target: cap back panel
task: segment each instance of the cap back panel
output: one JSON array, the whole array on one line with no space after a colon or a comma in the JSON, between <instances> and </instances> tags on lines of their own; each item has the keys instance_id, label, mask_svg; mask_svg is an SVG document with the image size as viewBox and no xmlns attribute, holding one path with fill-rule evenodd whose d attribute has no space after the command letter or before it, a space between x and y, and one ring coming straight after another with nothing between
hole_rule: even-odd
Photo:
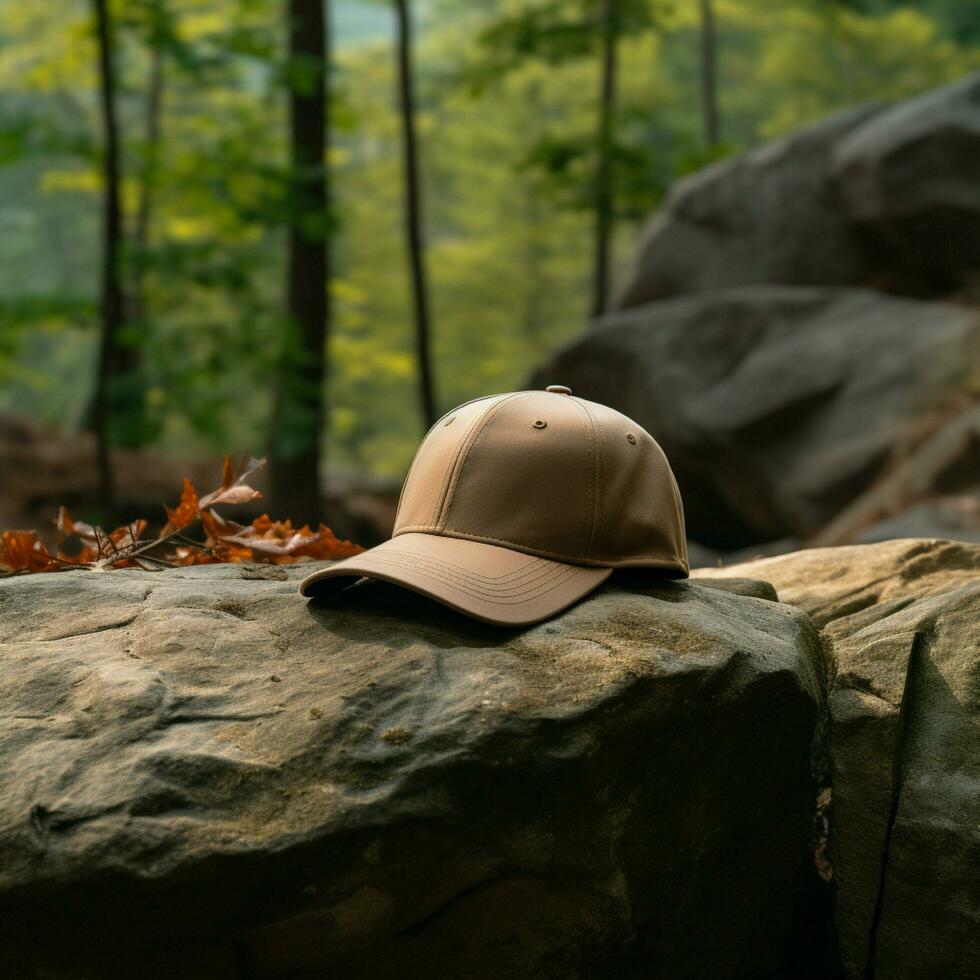
<instances>
[{"instance_id":1,"label":"cap back panel","mask_svg":"<svg viewBox=\"0 0 980 980\"><path fill-rule=\"evenodd\" d=\"M601 435L604 481L601 492L602 510L598 519L597 537L602 547L591 556L597 561L614 564L640 564L652 561L673 562L686 569L686 544L683 538L683 520L679 506L679 497L668 462L659 446L646 430L619 413L596 403L589 403Z\"/></svg>"}]
</instances>

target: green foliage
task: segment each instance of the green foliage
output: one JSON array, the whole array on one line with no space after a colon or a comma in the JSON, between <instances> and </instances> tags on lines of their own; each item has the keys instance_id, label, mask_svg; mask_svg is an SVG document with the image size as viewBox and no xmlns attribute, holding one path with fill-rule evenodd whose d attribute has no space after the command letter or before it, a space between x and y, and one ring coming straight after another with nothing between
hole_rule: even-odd
<instances>
[{"instance_id":1,"label":"green foliage","mask_svg":"<svg viewBox=\"0 0 980 980\"><path fill-rule=\"evenodd\" d=\"M470 71L471 84L481 86L531 59L555 66L596 54L601 44L604 0L545 0L531 4L523 4L516 10L507 10L500 19L490 23L478 34L476 43L483 51L484 63ZM663 3L652 0L614 0L616 32L621 36L630 36L654 26L670 8Z\"/></svg>"},{"instance_id":2,"label":"green foliage","mask_svg":"<svg viewBox=\"0 0 980 980\"><path fill-rule=\"evenodd\" d=\"M302 86L311 73L286 60L283 6L278 0L116 0L126 232L123 279L140 300L130 312L125 338L143 351L149 424L159 447L182 454L262 445L268 421L273 377L284 331L285 233L295 211L288 183L286 85ZM587 312L592 241L600 5L594 0L433 0L417 9L419 106L428 260L433 296L435 363L443 409L477 395L519 386L544 352L582 330ZM931 0L917 5L870 0L715 0L723 145L706 149L700 120L698 5L689 1L619 0L619 96L612 151L617 220L615 269L625 269L640 224L677 177L860 100L899 98L952 79L980 64L973 0ZM0 375L0 405L70 429L81 424L90 395L94 355L100 226L95 55L87 0L66 0L56 9L40 0L0 0ZM332 242L328 459L400 477L421 435L402 223L401 164L390 26L385 3L347 0L337 7L330 179L335 211L320 229ZM148 142L149 88L155 54L163 64L158 142ZM137 241L137 215L149 199L146 240Z\"/></svg>"}]
</instances>

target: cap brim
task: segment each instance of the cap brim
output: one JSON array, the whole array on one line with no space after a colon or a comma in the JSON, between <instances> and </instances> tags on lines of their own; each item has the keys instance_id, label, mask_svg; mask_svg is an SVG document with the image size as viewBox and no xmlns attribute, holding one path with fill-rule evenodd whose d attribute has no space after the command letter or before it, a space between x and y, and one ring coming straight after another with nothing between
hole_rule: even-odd
<instances>
[{"instance_id":1,"label":"cap brim","mask_svg":"<svg viewBox=\"0 0 980 980\"><path fill-rule=\"evenodd\" d=\"M300 593L307 597L336 596L364 576L379 579L409 588L479 620L501 625L525 625L544 620L568 606L600 585L613 572L611 568L565 564L477 541L407 531L374 548L308 575L300 584Z\"/></svg>"}]
</instances>

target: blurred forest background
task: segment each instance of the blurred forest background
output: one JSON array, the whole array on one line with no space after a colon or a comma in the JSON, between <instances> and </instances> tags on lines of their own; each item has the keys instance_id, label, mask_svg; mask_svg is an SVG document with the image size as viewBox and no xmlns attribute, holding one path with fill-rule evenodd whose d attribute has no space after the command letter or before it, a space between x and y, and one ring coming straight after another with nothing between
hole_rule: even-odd
<instances>
[{"instance_id":1,"label":"blurred forest background","mask_svg":"<svg viewBox=\"0 0 980 980\"><path fill-rule=\"evenodd\" d=\"M196 462L247 448L272 456L274 507L300 521L317 517L316 473L329 497L353 486L397 487L427 426L440 413L469 398L522 386L553 349L579 336L625 284L640 228L678 179L861 102L899 100L953 81L980 65L980 7L975 0L839 0L200 0L0 0L0 408L8 446L41 446L6 455L1 515L5 522L53 518L44 480L92 521L129 507L136 483L160 471L173 489Z\"/></svg>"}]
</instances>

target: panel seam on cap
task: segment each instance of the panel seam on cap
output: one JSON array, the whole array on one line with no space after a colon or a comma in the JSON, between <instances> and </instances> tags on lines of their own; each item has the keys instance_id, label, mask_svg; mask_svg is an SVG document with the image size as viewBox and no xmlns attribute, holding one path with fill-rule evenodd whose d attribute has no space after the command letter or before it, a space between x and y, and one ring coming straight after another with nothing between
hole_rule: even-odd
<instances>
[{"instance_id":1,"label":"panel seam on cap","mask_svg":"<svg viewBox=\"0 0 980 980\"><path fill-rule=\"evenodd\" d=\"M494 403L468 430L455 457L449 472L450 482L444 493L443 499L434 528L437 531L442 531L447 524L455 491L457 486L469 452L492 422L502 407L525 392L516 392ZM478 422L477 431L473 431Z\"/></svg>"},{"instance_id":2,"label":"panel seam on cap","mask_svg":"<svg viewBox=\"0 0 980 980\"><path fill-rule=\"evenodd\" d=\"M686 524L682 499L676 477L662 448L656 440L650 435L652 440L663 462L674 505L674 512L679 538L675 541L674 556L676 561L689 571L689 559L687 554L686 533Z\"/></svg>"},{"instance_id":3,"label":"panel seam on cap","mask_svg":"<svg viewBox=\"0 0 980 980\"><path fill-rule=\"evenodd\" d=\"M585 402L579 399L573 399L584 411L587 417L587 429L591 434L591 443L593 452L592 469L593 480L592 495L592 518L591 529L586 552L586 560L591 560L595 538L598 519L600 483L600 455L598 449L598 439L601 439L601 431L596 420Z\"/></svg>"},{"instance_id":4,"label":"panel seam on cap","mask_svg":"<svg viewBox=\"0 0 980 980\"><path fill-rule=\"evenodd\" d=\"M491 402L482 412L474 417L457 444L450 463L446 470L430 521L424 526L430 530L438 530L439 521L444 505L450 479L464 446L472 431L485 416L492 410L495 403ZM467 404L481 400L475 399Z\"/></svg>"},{"instance_id":5,"label":"panel seam on cap","mask_svg":"<svg viewBox=\"0 0 980 980\"><path fill-rule=\"evenodd\" d=\"M394 527L398 528L398 520L406 490L410 482L426 440L440 425L451 414L479 401L491 399L497 396L490 395L478 397L465 402L453 409L442 414L427 430L415 453L399 493L395 514ZM437 500L441 500L441 493Z\"/></svg>"}]
</instances>

